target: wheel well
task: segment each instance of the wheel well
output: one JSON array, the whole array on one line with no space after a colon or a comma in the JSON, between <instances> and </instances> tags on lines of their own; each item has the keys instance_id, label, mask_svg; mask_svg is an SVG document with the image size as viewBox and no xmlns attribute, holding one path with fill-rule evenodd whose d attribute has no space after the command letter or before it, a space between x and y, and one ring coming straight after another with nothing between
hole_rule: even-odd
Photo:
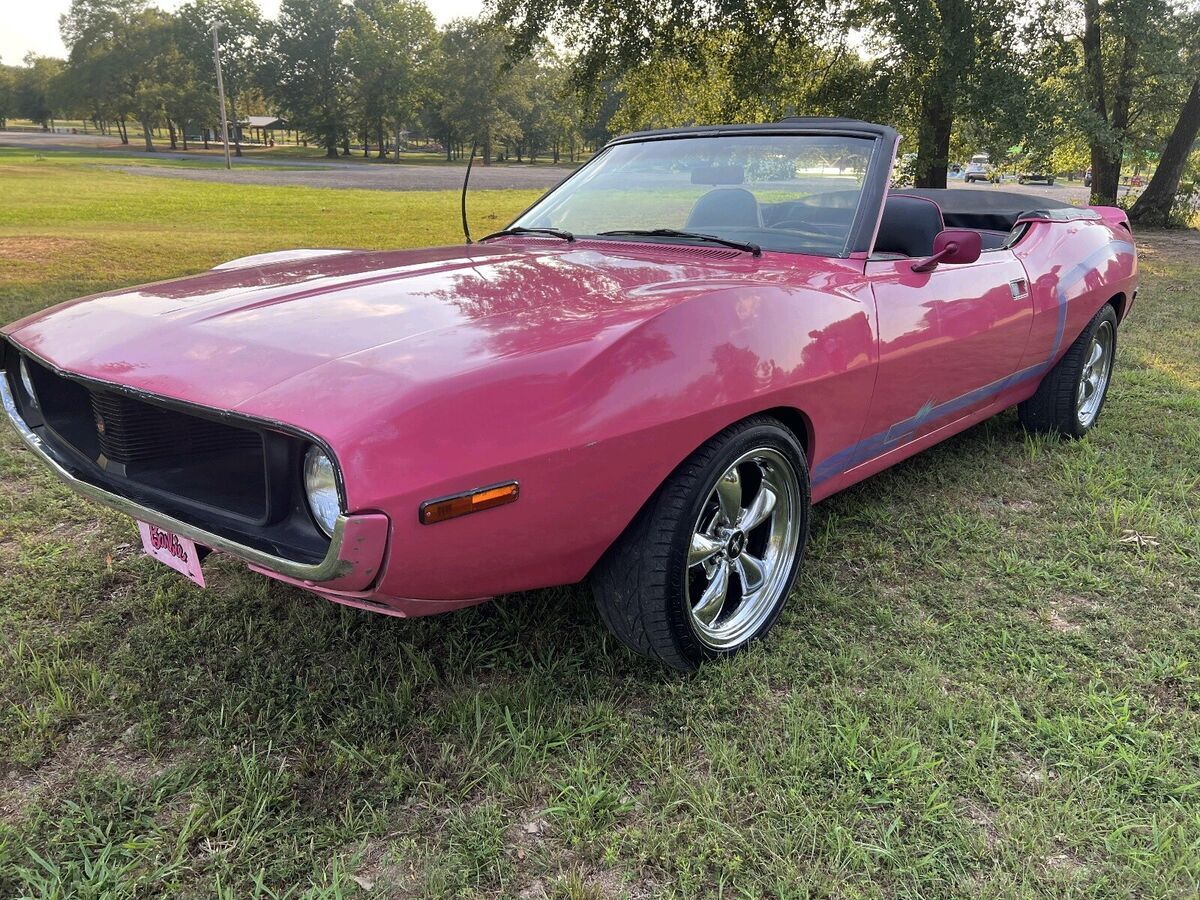
<instances>
[{"instance_id":1,"label":"wheel well","mask_svg":"<svg viewBox=\"0 0 1200 900\"><path fill-rule=\"evenodd\" d=\"M792 407L777 407L761 411L763 415L770 416L777 419L794 434L804 452L807 461L811 467L814 436L811 420L800 410Z\"/></svg>"},{"instance_id":2,"label":"wheel well","mask_svg":"<svg viewBox=\"0 0 1200 900\"><path fill-rule=\"evenodd\" d=\"M1108 301L1109 305L1113 306L1116 313L1118 322L1123 321L1127 301L1124 293L1119 293Z\"/></svg>"}]
</instances>

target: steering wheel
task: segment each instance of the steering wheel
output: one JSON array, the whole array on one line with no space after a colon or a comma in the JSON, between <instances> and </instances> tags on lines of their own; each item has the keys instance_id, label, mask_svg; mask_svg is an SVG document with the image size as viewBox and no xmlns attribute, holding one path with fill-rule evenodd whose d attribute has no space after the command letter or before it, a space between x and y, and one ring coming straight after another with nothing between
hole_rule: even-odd
<instances>
[{"instance_id":1,"label":"steering wheel","mask_svg":"<svg viewBox=\"0 0 1200 900\"><path fill-rule=\"evenodd\" d=\"M821 238L831 238L836 237L832 232L808 220L794 219L785 219L770 225L770 229L778 229L798 232Z\"/></svg>"}]
</instances>

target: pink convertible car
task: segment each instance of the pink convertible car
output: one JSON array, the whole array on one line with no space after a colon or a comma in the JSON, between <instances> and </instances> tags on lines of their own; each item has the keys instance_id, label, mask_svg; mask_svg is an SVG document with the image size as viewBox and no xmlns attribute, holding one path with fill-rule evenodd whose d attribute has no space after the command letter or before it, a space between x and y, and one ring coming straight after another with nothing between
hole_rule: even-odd
<instances>
[{"instance_id":1,"label":"pink convertible car","mask_svg":"<svg viewBox=\"0 0 1200 900\"><path fill-rule=\"evenodd\" d=\"M264 573L342 604L403 616L449 611L500 594L590 579L603 620L630 648L681 670L739 650L772 627L793 585L809 533L810 505L1016 403L1026 428L1080 438L1097 422L1112 375L1119 325L1135 300L1138 261L1126 217L1118 208L1079 209L1032 196L965 189L888 192L898 135L888 127L842 119L789 119L778 123L638 133L615 140L503 231L472 245L400 251L301 250L237 259L200 275L67 302L3 330L3 398L7 413L31 451L75 491L138 519L147 551L202 583L204 554L219 549Z\"/></svg>"}]
</instances>

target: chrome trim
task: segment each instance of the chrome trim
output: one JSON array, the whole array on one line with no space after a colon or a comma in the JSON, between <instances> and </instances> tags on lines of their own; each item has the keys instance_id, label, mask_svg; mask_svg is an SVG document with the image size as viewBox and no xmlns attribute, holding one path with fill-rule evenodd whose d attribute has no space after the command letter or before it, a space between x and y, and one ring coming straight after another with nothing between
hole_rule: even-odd
<instances>
[{"instance_id":1,"label":"chrome trim","mask_svg":"<svg viewBox=\"0 0 1200 900\"><path fill-rule=\"evenodd\" d=\"M266 428L276 430L319 446L326 452L334 466L343 513L346 508L346 494L339 462L332 450L319 436L280 421L249 416L235 411L209 407L187 401L164 397L122 384L66 371L33 351L17 343L7 336L0 336L0 348L6 343L21 358L29 358L59 376L76 383L118 393L158 407L216 420L232 422L236 425L259 430ZM0 375L5 371L0 367Z\"/></svg>"},{"instance_id":2,"label":"chrome trim","mask_svg":"<svg viewBox=\"0 0 1200 900\"><path fill-rule=\"evenodd\" d=\"M57 478L78 494L137 519L189 538L205 546L228 553L246 562L296 580L318 582L330 581L347 573L352 565L340 558L347 518L344 512L337 517L326 556L318 563L303 563L281 557L243 545L150 508L77 477L56 460L45 443L25 422L18 411L9 383L8 373L0 368L0 394L6 415L27 447L46 465Z\"/></svg>"}]
</instances>

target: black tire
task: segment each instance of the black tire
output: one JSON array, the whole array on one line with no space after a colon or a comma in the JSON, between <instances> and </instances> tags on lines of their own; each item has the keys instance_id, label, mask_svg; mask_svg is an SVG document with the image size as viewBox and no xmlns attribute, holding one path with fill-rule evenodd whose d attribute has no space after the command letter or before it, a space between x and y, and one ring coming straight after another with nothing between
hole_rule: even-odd
<instances>
[{"instance_id":1,"label":"black tire","mask_svg":"<svg viewBox=\"0 0 1200 900\"><path fill-rule=\"evenodd\" d=\"M758 415L725 429L697 450L671 474L597 565L589 579L601 617L613 635L637 654L682 671L694 671L702 662L736 653L767 632L778 618L798 574L808 536L811 503L808 472L804 454L794 435L775 418ZM719 650L708 647L695 628L688 600L688 554L695 530L712 497L718 480L745 454L755 452L766 447L790 467L798 490L789 518L799 535L791 561L783 554L778 571L782 587L760 608L773 604L765 618L739 645Z\"/></svg>"},{"instance_id":2,"label":"black tire","mask_svg":"<svg viewBox=\"0 0 1200 900\"><path fill-rule=\"evenodd\" d=\"M1075 439L1081 438L1089 432L1100 416L1111 379L1117 348L1117 316L1112 304L1106 304L1091 320L1058 363L1047 374L1032 397L1018 405L1019 418L1026 429L1038 433L1052 433ZM1109 363L1094 413L1086 423L1081 422L1077 407L1080 396L1081 381L1097 334L1104 326L1111 330L1111 345Z\"/></svg>"}]
</instances>

